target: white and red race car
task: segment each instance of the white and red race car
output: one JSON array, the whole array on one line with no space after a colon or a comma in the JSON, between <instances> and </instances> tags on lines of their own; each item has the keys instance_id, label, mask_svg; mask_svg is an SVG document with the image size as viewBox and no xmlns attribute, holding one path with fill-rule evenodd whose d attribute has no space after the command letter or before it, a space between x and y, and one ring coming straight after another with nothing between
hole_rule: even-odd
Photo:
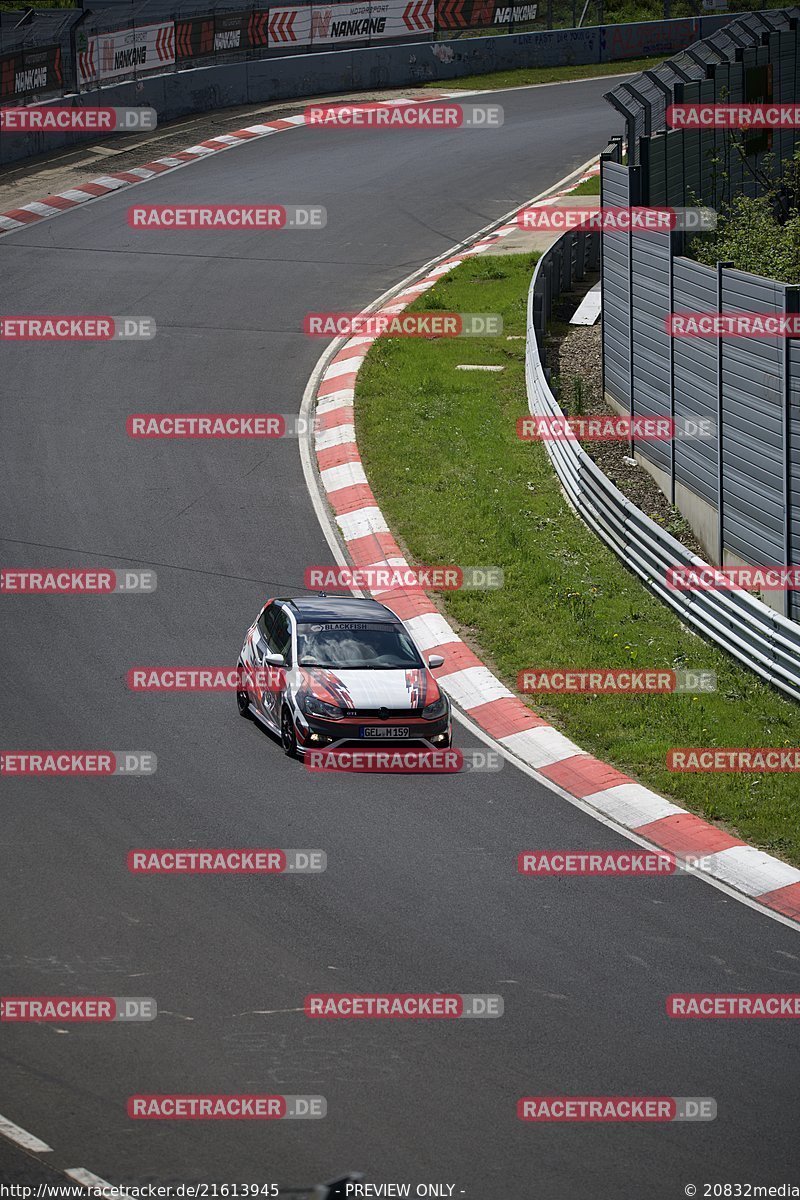
<instances>
[{"instance_id":1,"label":"white and red race car","mask_svg":"<svg viewBox=\"0 0 800 1200\"><path fill-rule=\"evenodd\" d=\"M426 662L402 621L389 608L374 600L349 597L304 596L269 600L247 633L239 658L240 686L236 699L241 716L254 717L280 736L285 753L301 757L310 750L380 744L427 749L449 748L452 736L450 703L431 672L445 662L440 655L430 655Z\"/></svg>"}]
</instances>

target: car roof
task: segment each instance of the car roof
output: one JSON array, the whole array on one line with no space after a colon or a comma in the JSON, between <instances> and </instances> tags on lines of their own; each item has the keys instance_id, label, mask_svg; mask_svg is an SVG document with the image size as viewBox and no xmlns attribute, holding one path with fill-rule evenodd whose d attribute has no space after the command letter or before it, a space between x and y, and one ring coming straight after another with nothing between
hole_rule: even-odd
<instances>
[{"instance_id":1,"label":"car roof","mask_svg":"<svg viewBox=\"0 0 800 1200\"><path fill-rule=\"evenodd\" d=\"M305 596L283 599L281 602L290 606L296 619L301 622L307 620L319 621L331 620L356 619L369 622L383 622L390 621L401 624L397 615L376 600L344 596L323 597L319 596Z\"/></svg>"}]
</instances>

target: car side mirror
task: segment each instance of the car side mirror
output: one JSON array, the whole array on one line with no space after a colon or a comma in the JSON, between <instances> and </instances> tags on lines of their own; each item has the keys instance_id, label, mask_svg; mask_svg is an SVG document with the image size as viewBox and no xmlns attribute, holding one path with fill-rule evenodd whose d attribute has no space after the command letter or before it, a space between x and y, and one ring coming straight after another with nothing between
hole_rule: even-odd
<instances>
[{"instance_id":1,"label":"car side mirror","mask_svg":"<svg viewBox=\"0 0 800 1200\"><path fill-rule=\"evenodd\" d=\"M270 666L281 666L285 665L285 658L278 653L270 651L266 651L263 656L263 662Z\"/></svg>"},{"instance_id":2,"label":"car side mirror","mask_svg":"<svg viewBox=\"0 0 800 1200\"><path fill-rule=\"evenodd\" d=\"M435 654L428 657L428 664L429 668L434 669L438 668L444 665L445 660L443 656Z\"/></svg>"}]
</instances>

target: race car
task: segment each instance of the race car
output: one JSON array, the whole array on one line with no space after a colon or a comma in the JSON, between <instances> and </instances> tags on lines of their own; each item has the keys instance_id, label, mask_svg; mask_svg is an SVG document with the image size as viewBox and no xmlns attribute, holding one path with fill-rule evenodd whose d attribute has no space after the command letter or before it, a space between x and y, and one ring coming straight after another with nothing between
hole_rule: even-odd
<instances>
[{"instance_id":1,"label":"race car","mask_svg":"<svg viewBox=\"0 0 800 1200\"><path fill-rule=\"evenodd\" d=\"M386 606L374 600L349 597L306 596L269 599L248 631L239 658L238 710L243 717L253 717L279 736L286 755L301 758L311 750L380 744L428 749L450 747L452 734L450 702L430 672L445 663L441 655L430 655L426 663L402 621Z\"/></svg>"}]
</instances>

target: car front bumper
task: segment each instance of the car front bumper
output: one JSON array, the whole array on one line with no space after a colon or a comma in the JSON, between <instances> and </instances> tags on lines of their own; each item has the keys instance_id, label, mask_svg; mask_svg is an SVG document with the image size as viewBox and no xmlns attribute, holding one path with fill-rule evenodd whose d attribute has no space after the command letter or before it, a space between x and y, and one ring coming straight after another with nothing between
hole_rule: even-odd
<instances>
[{"instance_id":1,"label":"car front bumper","mask_svg":"<svg viewBox=\"0 0 800 1200\"><path fill-rule=\"evenodd\" d=\"M367 718L356 718L344 720L328 720L312 715L304 714L295 720L298 742L298 751L356 745L360 748L370 747L443 748L450 745L452 733L450 708L443 717L432 720L396 717L383 721ZM392 732L398 728L408 729L408 735L398 736ZM387 731L371 734L364 733L365 729Z\"/></svg>"}]
</instances>

